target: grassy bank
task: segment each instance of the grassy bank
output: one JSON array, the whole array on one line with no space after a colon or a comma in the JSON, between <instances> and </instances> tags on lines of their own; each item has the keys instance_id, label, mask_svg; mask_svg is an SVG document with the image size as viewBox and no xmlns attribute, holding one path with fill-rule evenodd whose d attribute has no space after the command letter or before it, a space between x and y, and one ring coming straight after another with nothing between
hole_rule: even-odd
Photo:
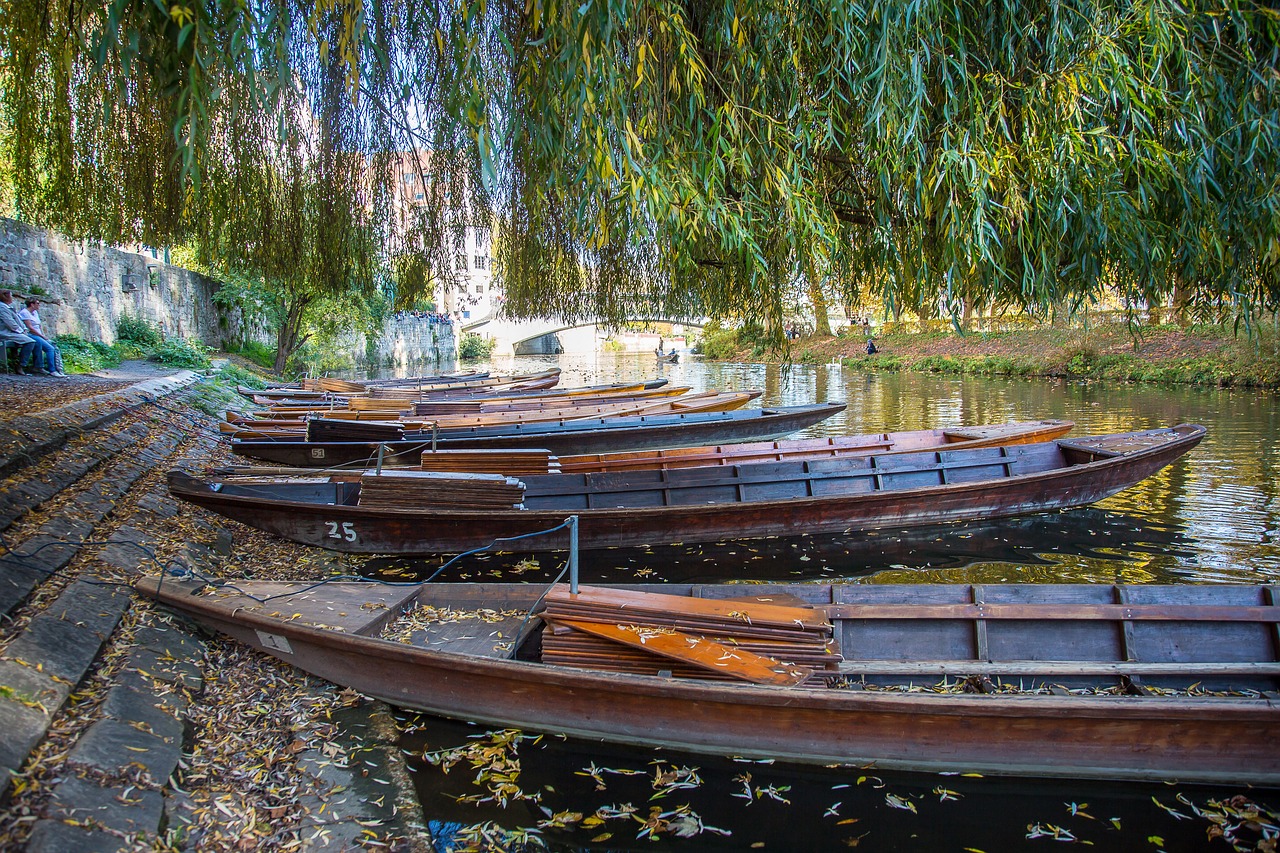
<instances>
[{"instance_id":1,"label":"grassy bank","mask_svg":"<svg viewBox=\"0 0 1280 853\"><path fill-rule=\"evenodd\" d=\"M829 363L835 359L854 369L923 372L994 376L1059 377L1276 389L1280 387L1280 337L1272 327L1256 330L1253 336L1221 326L1153 326L1132 330L1121 323L1090 328L1060 326L960 335L956 332L892 333L876 337L877 355L865 355L866 338L861 335L826 337L810 336L791 341L786 351L769 351L758 341L729 330L711 335L702 348L706 357L726 361L788 360L805 363Z\"/></svg>"}]
</instances>

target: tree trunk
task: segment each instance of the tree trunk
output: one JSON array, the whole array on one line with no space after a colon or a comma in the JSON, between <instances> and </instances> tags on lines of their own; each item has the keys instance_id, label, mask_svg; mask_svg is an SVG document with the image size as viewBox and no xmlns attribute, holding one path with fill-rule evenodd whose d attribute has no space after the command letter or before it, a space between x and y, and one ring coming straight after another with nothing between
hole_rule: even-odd
<instances>
[{"instance_id":1,"label":"tree trunk","mask_svg":"<svg viewBox=\"0 0 1280 853\"><path fill-rule=\"evenodd\" d=\"M289 359L311 335L302 333L305 311L311 300L309 296L295 296L287 299L285 312L277 333L277 350L273 370L278 375L284 375Z\"/></svg>"},{"instance_id":2,"label":"tree trunk","mask_svg":"<svg viewBox=\"0 0 1280 853\"><path fill-rule=\"evenodd\" d=\"M831 337L832 335L828 311L828 303L820 285L810 276L808 287L808 292L815 318L814 335Z\"/></svg>"}]
</instances>

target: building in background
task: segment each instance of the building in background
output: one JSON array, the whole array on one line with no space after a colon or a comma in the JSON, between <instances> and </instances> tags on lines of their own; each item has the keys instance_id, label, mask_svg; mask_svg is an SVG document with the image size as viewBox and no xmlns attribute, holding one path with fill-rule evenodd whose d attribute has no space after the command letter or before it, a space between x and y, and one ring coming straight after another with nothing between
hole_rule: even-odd
<instances>
[{"instance_id":1,"label":"building in background","mask_svg":"<svg viewBox=\"0 0 1280 853\"><path fill-rule=\"evenodd\" d=\"M501 294L494 289L492 271L492 228L469 225L461 239L456 239L451 252L457 273L457 284L453 286L437 283L434 296L437 310L446 313L457 323L463 325L491 316L501 305ZM421 172L431 152L419 150L401 153L398 159L394 199L394 214L405 222L414 215L414 209L427 205L426 183ZM446 189L444 203L448 204L450 199Z\"/></svg>"}]
</instances>

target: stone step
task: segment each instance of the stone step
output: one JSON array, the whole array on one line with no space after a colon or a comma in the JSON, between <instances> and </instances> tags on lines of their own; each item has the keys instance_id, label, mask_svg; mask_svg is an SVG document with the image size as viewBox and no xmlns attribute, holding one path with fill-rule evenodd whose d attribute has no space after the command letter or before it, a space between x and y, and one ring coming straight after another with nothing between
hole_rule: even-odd
<instances>
[{"instance_id":1,"label":"stone step","mask_svg":"<svg viewBox=\"0 0 1280 853\"><path fill-rule=\"evenodd\" d=\"M119 432L102 432L79 448L60 451L42 461L31 477L12 482L7 488L0 487L0 531L7 529L15 521L95 470L105 462L131 446L145 441L150 428L146 422L139 422Z\"/></svg>"},{"instance_id":2,"label":"stone step","mask_svg":"<svg viewBox=\"0 0 1280 853\"><path fill-rule=\"evenodd\" d=\"M0 477L5 477L24 467L35 463L73 438L114 422L130 411L149 402L167 396L197 380L198 374L192 371L182 371L171 376L139 382L127 388L82 399L57 408L15 418L5 421L6 430L0 436Z\"/></svg>"},{"instance_id":3,"label":"stone step","mask_svg":"<svg viewBox=\"0 0 1280 853\"><path fill-rule=\"evenodd\" d=\"M85 850L116 851L136 848L120 834L157 833L164 818L165 802L163 790L182 756L184 724L188 709L187 691L198 692L203 680L204 642L182 629L165 626L141 626L133 638L132 647L121 672L104 699L101 718L89 726L72 749L67 760L77 773L58 780L42 817L35 822L25 848L30 853L61 853Z\"/></svg>"},{"instance_id":4,"label":"stone step","mask_svg":"<svg viewBox=\"0 0 1280 853\"><path fill-rule=\"evenodd\" d=\"M32 536L18 543L8 543L11 550L0 558L0 617L8 616L27 597L44 578L68 565L78 552L93 530L112 510L116 503L153 464L169 454L179 445L182 437L167 429L159 433L151 429L145 452L119 457L107 467L102 476L74 494L64 511L43 524ZM144 554L139 551L133 555L140 559Z\"/></svg>"},{"instance_id":5,"label":"stone step","mask_svg":"<svg viewBox=\"0 0 1280 853\"><path fill-rule=\"evenodd\" d=\"M52 605L33 618L0 658L0 729L7 733L0 743L0 797L6 793L13 773L21 768L38 742L42 739L73 688L84 676L130 603L131 592L114 584L104 586L78 580L67 588Z\"/></svg>"}]
</instances>

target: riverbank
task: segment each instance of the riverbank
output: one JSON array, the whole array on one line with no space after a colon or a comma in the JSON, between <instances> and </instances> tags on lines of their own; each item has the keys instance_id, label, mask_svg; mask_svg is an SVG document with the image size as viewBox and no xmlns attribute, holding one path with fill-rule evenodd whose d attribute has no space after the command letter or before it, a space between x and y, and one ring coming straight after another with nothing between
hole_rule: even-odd
<instances>
[{"instance_id":1,"label":"riverbank","mask_svg":"<svg viewBox=\"0 0 1280 853\"><path fill-rule=\"evenodd\" d=\"M1116 323L1087 328L1059 325L1009 331L959 334L953 331L876 335L877 354L865 354L866 337L857 332L840 336L809 336L790 341L787 351L769 353L757 342L724 333L703 345L706 357L724 361L788 360L806 363L840 363L858 370L905 371L992 376L1048 377L1170 383L1280 390L1280 338L1272 328L1257 329L1253 337L1219 326L1158 326L1135 329Z\"/></svg>"},{"instance_id":2,"label":"riverbank","mask_svg":"<svg viewBox=\"0 0 1280 853\"><path fill-rule=\"evenodd\" d=\"M0 377L0 398L13 402L0 417L0 672L0 848L8 850L263 850L370 849L425 850L430 848L397 744L398 732L386 706L308 676L221 637L213 637L130 592L136 577L185 567L210 576L310 579L347 571L344 560L223 524L168 496L164 472L175 466L201 467L226 461L212 415L239 401L232 388L244 373L216 377L147 367L154 377L130 383L139 373L40 381L29 377Z\"/></svg>"}]
</instances>

